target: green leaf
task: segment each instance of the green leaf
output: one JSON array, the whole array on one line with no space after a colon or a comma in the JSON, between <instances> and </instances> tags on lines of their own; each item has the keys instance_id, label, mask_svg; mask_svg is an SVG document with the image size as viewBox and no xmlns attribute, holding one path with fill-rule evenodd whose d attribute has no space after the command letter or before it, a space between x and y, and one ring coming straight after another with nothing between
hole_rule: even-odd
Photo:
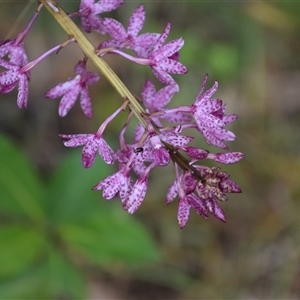
<instances>
[{"instance_id":1,"label":"green leaf","mask_svg":"<svg viewBox=\"0 0 300 300\"><path fill-rule=\"evenodd\" d=\"M0 159L1 163L0 174L0 193L1 197L0 206L1 213L9 214L11 213L19 215L28 215L31 219L40 220L43 218L44 214L41 207L40 202L42 198L43 187L37 175L21 151L10 141L2 135L0 135Z\"/></svg>"},{"instance_id":2,"label":"green leaf","mask_svg":"<svg viewBox=\"0 0 300 300\"><path fill-rule=\"evenodd\" d=\"M12 276L21 272L33 264L38 254L40 254L45 244L43 239L39 233L30 228L26 228L14 225L8 226L0 228L0 245L1 243L0 252L0 278Z\"/></svg>"},{"instance_id":3,"label":"green leaf","mask_svg":"<svg viewBox=\"0 0 300 300\"><path fill-rule=\"evenodd\" d=\"M115 171L114 166L107 166L98 158L92 168L88 169L84 169L81 164L81 155L80 151L72 151L55 173L49 182L47 193L47 211L66 244L76 250L80 255L89 260L100 264L121 263L131 263L158 260L159 253L150 235L143 226L143 225L135 220L134 216L129 216L121 207L121 203L116 199L117 203L103 200L100 192L90 190L97 182Z\"/></svg>"},{"instance_id":4,"label":"green leaf","mask_svg":"<svg viewBox=\"0 0 300 300\"><path fill-rule=\"evenodd\" d=\"M103 178L109 175L109 173L114 171L113 167L105 165L98 156L92 168L84 169L81 164L81 152L77 150L72 150L61 165L56 171L50 179L48 184L46 202L47 200L47 211L51 219L56 222L79 219L90 213L99 206L99 198L101 199L100 193L90 190L94 185Z\"/></svg>"},{"instance_id":5,"label":"green leaf","mask_svg":"<svg viewBox=\"0 0 300 300\"><path fill-rule=\"evenodd\" d=\"M138 264L148 262L153 262L158 260L160 255L159 251L152 238L143 225L132 216L121 210L108 212L103 211L99 208L93 215L77 224L62 224L60 230L62 237L68 244L71 247L83 256L87 258L92 262L102 265L121 264Z\"/></svg>"},{"instance_id":6,"label":"green leaf","mask_svg":"<svg viewBox=\"0 0 300 300\"><path fill-rule=\"evenodd\" d=\"M17 240L15 245L7 240L5 242L12 246L1 248L0 253L1 272L7 269L7 265L11 267L10 272L14 267L15 274L9 274L14 276L0 278L0 299L59 299L63 298L70 299L85 299L87 294L85 278L72 262L68 258L48 244L43 250L47 250L47 252L41 253L38 266L28 259L30 257L35 257L31 237L27 234ZM6 235L11 236L15 235L10 230ZM3 242L3 234L1 230L0 236ZM25 246L28 238L29 245ZM6 253L10 253L9 257ZM43 258L42 263L40 258ZM20 231L18 229L14 231ZM46 246L45 242L43 245Z\"/></svg>"},{"instance_id":7,"label":"green leaf","mask_svg":"<svg viewBox=\"0 0 300 300\"><path fill-rule=\"evenodd\" d=\"M0 281L0 299L47 299L51 298L46 294L44 288L41 294L41 290L44 282L43 271L41 268L32 268L12 278Z\"/></svg>"},{"instance_id":8,"label":"green leaf","mask_svg":"<svg viewBox=\"0 0 300 300\"><path fill-rule=\"evenodd\" d=\"M70 260L60 252L54 249L50 249L48 259L44 269L45 281L45 288L52 299L67 298L81 299L86 298L86 285L84 277L80 271L75 266Z\"/></svg>"}]
</instances>

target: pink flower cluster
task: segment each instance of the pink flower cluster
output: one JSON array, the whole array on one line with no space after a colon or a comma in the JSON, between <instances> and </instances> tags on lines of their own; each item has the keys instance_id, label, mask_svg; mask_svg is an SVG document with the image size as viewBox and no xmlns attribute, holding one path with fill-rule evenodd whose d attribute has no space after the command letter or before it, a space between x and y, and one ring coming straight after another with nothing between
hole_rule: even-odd
<instances>
[{"instance_id":1,"label":"pink flower cluster","mask_svg":"<svg viewBox=\"0 0 300 300\"><path fill-rule=\"evenodd\" d=\"M235 164L245 156L239 152L229 152L225 142L235 140L235 135L224 127L237 119L237 114L225 114L226 106L221 99L212 98L218 87L217 81L212 87L205 91L208 76L206 75L196 98L190 105L173 108L166 108L175 94L179 92L179 86L170 74L186 74L188 69L179 61L179 52L185 43L182 37L166 42L172 25L168 22L162 33L147 33L139 34L145 23L145 10L143 5L139 5L132 14L129 20L127 29L119 22L111 18L100 18L100 13L112 11L123 4L123 0L102 0L95 2L91 0L81 0L79 11L70 15L72 17L80 17L83 28L86 32L94 31L110 35L111 39L103 42L96 48L97 55L103 57L111 53L120 55L133 62L150 67L154 75L163 87L157 91L151 79L146 79L142 88L140 101L145 111L141 116L145 122L136 126L132 143L126 142L125 135L133 115L127 100L110 116L103 122L95 133L83 134L61 134L65 147L74 147L83 146L82 155L82 165L86 168L92 167L98 152L103 161L108 164L118 163L117 171L94 186L93 190L102 190L105 200L120 197L123 208L132 214L139 208L146 195L151 171L154 167L165 167L172 162L175 170L174 182L167 191L166 201L168 205L178 197L178 223L182 229L188 220L191 207L198 214L207 220L209 213L225 223L226 217L218 201L227 201L226 193L240 193L241 189L230 178L228 173L221 171L220 167L209 167L204 164L204 160L209 159L221 164ZM42 7L41 3L29 26L15 39L0 42L0 65L6 69L0 75L0 93L9 93L19 82L18 104L20 108L27 107L29 71L38 63L50 54L61 49L63 45L56 46L29 63L24 48L23 40L30 30ZM66 116L79 97L82 110L88 118L92 118L92 104L88 86L99 81L100 75L86 71L87 55L74 66L76 76L56 85L45 94L45 98L61 98L58 111L60 116ZM114 118L126 109L130 111L119 136L119 149L112 149L105 139L105 129ZM194 137L182 134L187 129L194 130L196 134L201 134L208 145L223 149L222 152L212 153L205 149L189 146ZM127 53L128 49L132 51L133 55ZM67 43L75 41L71 38Z\"/></svg>"}]
</instances>

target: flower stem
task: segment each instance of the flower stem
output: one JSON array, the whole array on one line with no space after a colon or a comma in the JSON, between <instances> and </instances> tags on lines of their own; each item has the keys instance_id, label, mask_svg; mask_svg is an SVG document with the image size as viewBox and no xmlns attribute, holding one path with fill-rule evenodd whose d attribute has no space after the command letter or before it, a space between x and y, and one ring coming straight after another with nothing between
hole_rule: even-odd
<instances>
[{"instance_id":1,"label":"flower stem","mask_svg":"<svg viewBox=\"0 0 300 300\"><path fill-rule=\"evenodd\" d=\"M26 72L33 68L35 66L46 57L56 51L57 52L63 48L64 47L71 42L74 42L74 38L70 38L65 42L52 48L34 60L30 62L21 68L22 73L23 72Z\"/></svg>"},{"instance_id":2,"label":"flower stem","mask_svg":"<svg viewBox=\"0 0 300 300\"><path fill-rule=\"evenodd\" d=\"M40 4L37 9L33 17L25 29L26 30L24 30L18 35L16 40L15 43L17 45L23 41L23 40L30 30L32 26L36 20L43 5L41 4Z\"/></svg>"},{"instance_id":3,"label":"flower stem","mask_svg":"<svg viewBox=\"0 0 300 300\"><path fill-rule=\"evenodd\" d=\"M107 50L106 53L113 53L118 54L123 57L131 61L141 65L149 65L151 64L151 60L148 59L135 57L117 49L110 49L112 50ZM100 57L101 55L101 50L99 51L97 49L97 54L100 53Z\"/></svg>"}]
</instances>

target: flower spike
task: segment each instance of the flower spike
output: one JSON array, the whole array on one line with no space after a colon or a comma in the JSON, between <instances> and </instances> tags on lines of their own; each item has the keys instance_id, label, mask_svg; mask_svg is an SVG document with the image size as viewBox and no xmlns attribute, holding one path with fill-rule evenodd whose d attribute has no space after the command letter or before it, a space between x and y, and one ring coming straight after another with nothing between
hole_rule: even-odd
<instances>
[{"instance_id":1,"label":"flower spike","mask_svg":"<svg viewBox=\"0 0 300 300\"><path fill-rule=\"evenodd\" d=\"M123 208L130 214L135 213L144 201L150 180L150 172L156 167L174 166L175 180L167 191L166 200L168 205L174 202L178 204L177 219L180 229L186 225L193 210L206 220L211 215L225 223L226 217L220 203L227 201L227 193L241 193L241 189L230 177L229 173L221 171L221 167L210 167L205 163L209 159L218 164L235 164L245 157L243 153L229 151L225 142L235 140L235 134L224 127L237 119L237 114L225 114L226 106L222 100L213 97L219 87L216 80L210 89L205 90L209 75L205 76L197 96L192 104L172 108L168 108L172 98L179 90L179 86L171 75L187 73L187 68L179 61L180 57L179 53L184 44L183 36L167 42L172 24L167 23L161 34L153 33L139 34L145 23L145 8L140 4L131 15L126 29L118 21L108 17L103 19L98 15L114 10L122 4L124 0L81 0L79 11L69 15L53 0L38 0L39 4L37 11L27 27L14 39L0 42L0 67L6 69L0 72L0 93L8 93L18 86L17 104L21 108L27 106L28 90L31 69L51 53L58 51L68 43L76 41L84 55L84 59L78 62L75 67L75 77L57 85L48 91L45 96L52 99L61 97L58 110L60 116L65 116L73 106L78 98L83 112L88 118L92 118L92 106L88 86L99 81L99 74L87 71L86 65L88 58L108 80L122 98L123 104L103 121L96 132L81 134L60 134L66 147L82 147L81 163L85 169L93 166L98 152L104 162L109 165L117 162L115 172L97 183L92 190L102 190L103 198L108 200L119 197ZM25 51L23 42L42 7L45 7L62 27L70 38L64 43L54 47L29 63ZM118 54L136 63L149 66L161 85L157 90L155 86L148 78L142 88L141 97L133 95L102 57L109 53ZM119 148L113 149L105 139L105 128L120 112L129 111L127 117L119 133ZM89 32L93 30L110 35L111 39L103 42L96 49L69 17L79 16L85 31ZM194 138L193 133L199 134L200 132L207 144L224 150L216 153L190 144ZM134 115L139 122L132 134L132 120ZM133 134L132 143L127 143L127 137ZM133 50L135 56L128 54L125 49ZM187 129L189 135L185 135Z\"/></svg>"}]
</instances>

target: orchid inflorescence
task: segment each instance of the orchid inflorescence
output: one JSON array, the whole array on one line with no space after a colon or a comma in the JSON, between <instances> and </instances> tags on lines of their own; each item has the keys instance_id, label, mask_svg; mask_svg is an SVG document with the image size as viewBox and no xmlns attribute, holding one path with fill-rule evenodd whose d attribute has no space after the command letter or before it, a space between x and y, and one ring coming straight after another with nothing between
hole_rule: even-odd
<instances>
[{"instance_id":1,"label":"orchid inflorescence","mask_svg":"<svg viewBox=\"0 0 300 300\"><path fill-rule=\"evenodd\" d=\"M172 24L167 23L162 33L147 33L139 34L145 22L145 9L143 5L139 5L132 14L129 20L127 30L119 22L111 18L100 18L100 13L116 10L124 0L100 0L96 3L92 0L81 0L79 11L68 15L54 0L39 0L38 8L28 26L14 39L2 41L0 45L0 66L6 69L0 75L0 93L9 93L18 85L17 105L21 108L27 107L30 70L51 53L57 52L70 43L76 42L85 55L75 66L75 77L58 84L45 94L46 99L61 98L58 113L62 117L68 114L78 98L83 112L88 118L92 118L92 105L88 86L96 83L100 77L97 73L88 72L86 68L87 61L91 60L119 93L124 102L103 122L95 133L81 134L61 134L65 147L76 147L83 146L82 155L82 164L84 168L91 168L98 153L106 164L119 163L117 172L100 181L92 189L102 190L104 199L112 199L119 196L124 209L133 214L137 210L145 198L151 170L156 166L165 167L172 161L175 169L175 180L167 192L167 205L178 197L178 221L181 228L185 226L192 208L205 219L211 214L225 223L226 217L218 202L227 200L226 193L241 193L241 188L230 179L229 173L220 170L220 166L210 167L201 164L206 158L222 164L235 164L245 156L239 152L229 152L225 142L235 140L235 135L224 127L235 120L238 115L225 113L226 106L221 99L212 98L218 87L217 81L211 88L205 90L208 78L206 74L196 99L191 105L174 108L166 108L173 96L179 92L179 86L170 74L186 74L188 69L179 61L179 52L185 43L182 37L166 43ZM23 42L43 7L47 9L70 37L63 43L54 47L29 63ZM154 84L150 79L146 79L140 97L134 97L123 83L107 65L103 58L112 52L138 64L149 66L163 88L157 91ZM114 118L125 110L129 112L119 136L119 149L113 150L105 139L105 129ZM203 136L208 145L222 148L224 152L212 153L207 150L188 145L194 137L183 135L185 129L192 129ZM107 34L111 37L94 48L70 18L80 17L84 31L88 32L95 31L101 34ZM134 115L138 118L139 123L135 129L132 143L126 142L125 134ZM126 49L132 50L133 54L129 54Z\"/></svg>"}]
</instances>

